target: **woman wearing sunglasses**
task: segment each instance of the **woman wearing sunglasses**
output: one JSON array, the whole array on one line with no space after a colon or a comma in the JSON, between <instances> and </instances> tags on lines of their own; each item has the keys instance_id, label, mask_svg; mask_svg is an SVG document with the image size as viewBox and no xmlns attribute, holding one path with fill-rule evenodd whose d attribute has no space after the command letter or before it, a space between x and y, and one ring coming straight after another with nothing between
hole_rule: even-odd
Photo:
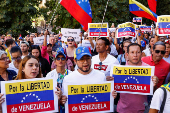
<instances>
[{"instance_id":1,"label":"woman wearing sunglasses","mask_svg":"<svg viewBox=\"0 0 170 113\"><path fill-rule=\"evenodd\" d=\"M18 75L19 64L20 64L22 60L21 55L22 57L22 53L20 47L16 46L12 47L10 52L12 57L12 59L11 57L12 61L9 65L9 68L7 69L14 70Z\"/></svg>"},{"instance_id":2,"label":"woman wearing sunglasses","mask_svg":"<svg viewBox=\"0 0 170 113\"><path fill-rule=\"evenodd\" d=\"M67 58L71 60L74 65L74 52L76 49L76 47L74 45L75 42L73 37L68 37L67 42L68 47L66 49L66 54ZM74 68L74 67L72 67L71 69L73 72Z\"/></svg>"},{"instance_id":3,"label":"woman wearing sunglasses","mask_svg":"<svg viewBox=\"0 0 170 113\"><path fill-rule=\"evenodd\" d=\"M64 52L64 49L63 48L59 48L57 51L57 53L55 57L55 59L56 69L53 70L48 73L46 77L57 77L58 78L57 81L58 87L62 88L62 82L65 76L69 74L70 72L71 74L71 71L67 69L67 63L66 65L67 60L66 62L66 56Z\"/></svg>"}]
</instances>

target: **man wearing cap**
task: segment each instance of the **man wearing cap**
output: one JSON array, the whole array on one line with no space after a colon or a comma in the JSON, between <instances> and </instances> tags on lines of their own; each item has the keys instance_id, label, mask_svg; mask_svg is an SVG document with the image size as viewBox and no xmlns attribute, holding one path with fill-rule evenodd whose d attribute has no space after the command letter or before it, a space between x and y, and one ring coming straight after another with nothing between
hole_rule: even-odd
<instances>
[{"instance_id":1,"label":"man wearing cap","mask_svg":"<svg viewBox=\"0 0 170 113\"><path fill-rule=\"evenodd\" d=\"M77 63L78 69L71 73L67 76L65 77L63 81L63 85L68 84L66 83L75 84L87 84L91 83L92 84L99 83L105 81L106 81L106 79L105 74L97 70L92 69L91 66L91 59L92 55L90 53L89 49L86 47L78 47L75 52L75 57L74 55L75 61L76 65ZM65 96L63 96L66 95L65 92L62 93L65 95L63 95L62 100L62 104L66 104L65 103L67 99L67 97ZM114 98L116 97L117 93L114 91L113 90L112 94Z\"/></svg>"},{"instance_id":2,"label":"man wearing cap","mask_svg":"<svg viewBox=\"0 0 170 113\"><path fill-rule=\"evenodd\" d=\"M29 55L29 51L28 53L29 47L29 43L26 41L21 41L20 46L22 53L22 58L21 56L22 60L25 56Z\"/></svg>"}]
</instances>

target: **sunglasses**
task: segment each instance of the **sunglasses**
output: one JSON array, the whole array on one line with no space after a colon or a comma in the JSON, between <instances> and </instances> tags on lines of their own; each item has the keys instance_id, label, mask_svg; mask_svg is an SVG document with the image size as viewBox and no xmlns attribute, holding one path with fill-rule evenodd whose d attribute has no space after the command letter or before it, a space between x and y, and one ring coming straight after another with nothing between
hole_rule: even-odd
<instances>
[{"instance_id":1,"label":"sunglasses","mask_svg":"<svg viewBox=\"0 0 170 113\"><path fill-rule=\"evenodd\" d=\"M99 66L100 65L98 69L98 70L102 70L102 62L99 62Z\"/></svg>"},{"instance_id":2,"label":"sunglasses","mask_svg":"<svg viewBox=\"0 0 170 113\"><path fill-rule=\"evenodd\" d=\"M75 40L73 39L67 39L68 42L73 42Z\"/></svg>"},{"instance_id":3,"label":"sunglasses","mask_svg":"<svg viewBox=\"0 0 170 113\"><path fill-rule=\"evenodd\" d=\"M160 53L161 51L161 54L165 54L165 51L155 50L155 53Z\"/></svg>"},{"instance_id":4,"label":"sunglasses","mask_svg":"<svg viewBox=\"0 0 170 113\"><path fill-rule=\"evenodd\" d=\"M63 61L67 58L64 57L58 57L55 59L59 61L61 59Z\"/></svg>"},{"instance_id":5,"label":"sunglasses","mask_svg":"<svg viewBox=\"0 0 170 113\"><path fill-rule=\"evenodd\" d=\"M15 58L13 56L12 60L18 60L16 61L21 60L21 57L20 56Z\"/></svg>"}]
</instances>

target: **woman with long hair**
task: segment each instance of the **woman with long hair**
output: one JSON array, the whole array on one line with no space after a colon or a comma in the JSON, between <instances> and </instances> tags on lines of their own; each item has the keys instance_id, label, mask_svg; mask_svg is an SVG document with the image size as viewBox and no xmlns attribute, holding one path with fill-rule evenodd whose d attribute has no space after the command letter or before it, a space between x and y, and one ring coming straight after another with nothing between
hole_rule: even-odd
<instances>
[{"instance_id":1,"label":"woman with long hair","mask_svg":"<svg viewBox=\"0 0 170 113\"><path fill-rule=\"evenodd\" d=\"M31 55L25 57L24 58L21 62L19 68L18 74L16 78L15 79L15 80L28 79L38 78L42 78L41 72L40 63L36 57ZM56 89L59 91L55 91L55 93L58 97L58 100L60 100L62 93L60 89L61 88L56 87ZM0 93L0 105L5 101L5 98L2 98L3 94ZM2 110L0 106L0 110L1 110L0 113L1 113Z\"/></svg>"},{"instance_id":2,"label":"woman with long hair","mask_svg":"<svg viewBox=\"0 0 170 113\"><path fill-rule=\"evenodd\" d=\"M74 45L75 41L73 37L68 37L67 42L68 47L66 49L66 54L67 58L71 60L74 66L74 52L76 49L76 47ZM72 67L71 69L73 72L74 68L74 67Z\"/></svg>"},{"instance_id":3,"label":"woman with long hair","mask_svg":"<svg viewBox=\"0 0 170 113\"><path fill-rule=\"evenodd\" d=\"M40 66L42 71L43 77L45 77L47 73L51 71L51 68L48 61L46 60L48 59L43 58L41 55L41 51L39 46L37 45L32 45L32 49L31 54L37 58L40 62L41 65Z\"/></svg>"}]
</instances>

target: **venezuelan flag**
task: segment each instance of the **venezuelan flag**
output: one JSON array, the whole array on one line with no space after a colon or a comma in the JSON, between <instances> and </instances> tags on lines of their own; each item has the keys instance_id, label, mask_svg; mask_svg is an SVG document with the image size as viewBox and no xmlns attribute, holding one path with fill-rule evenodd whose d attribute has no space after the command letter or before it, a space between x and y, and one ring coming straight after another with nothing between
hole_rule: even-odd
<instances>
[{"instance_id":1,"label":"venezuelan flag","mask_svg":"<svg viewBox=\"0 0 170 113\"><path fill-rule=\"evenodd\" d=\"M146 18L154 21L157 22L157 14L156 14L152 11L140 3L135 0L129 0L129 11L135 15L137 16Z\"/></svg>"},{"instance_id":2,"label":"venezuelan flag","mask_svg":"<svg viewBox=\"0 0 170 113\"><path fill-rule=\"evenodd\" d=\"M157 0L148 0L148 4L150 9L155 13L156 13Z\"/></svg>"},{"instance_id":3,"label":"venezuelan flag","mask_svg":"<svg viewBox=\"0 0 170 113\"><path fill-rule=\"evenodd\" d=\"M6 82L5 87L10 88L9 90L6 90L6 99L7 109L7 113L11 113L15 112L13 110L14 108L17 109L17 113L33 113L38 112L53 111L55 110L54 101L53 81L53 79L50 79L48 80L28 81L26 82L18 82L14 83L11 85L11 83L7 83ZM13 87L14 85L16 90L10 90L12 85ZM22 89L23 88L25 89Z\"/></svg>"},{"instance_id":4,"label":"venezuelan flag","mask_svg":"<svg viewBox=\"0 0 170 113\"><path fill-rule=\"evenodd\" d=\"M69 85L68 88L68 113L76 113L93 112L97 112L101 111L105 112L110 111L110 107L111 103L110 98L111 100L111 83L105 83L103 84L95 84L77 85Z\"/></svg>"},{"instance_id":5,"label":"venezuelan flag","mask_svg":"<svg viewBox=\"0 0 170 113\"><path fill-rule=\"evenodd\" d=\"M117 67L115 66L113 70L112 76L114 77L114 85L116 90L119 91L123 91L139 93L150 93L151 89L150 91L151 77L151 69L149 68L145 68L135 67L137 68L133 67L134 68L130 67ZM127 71L124 71L125 70Z\"/></svg>"}]
</instances>

